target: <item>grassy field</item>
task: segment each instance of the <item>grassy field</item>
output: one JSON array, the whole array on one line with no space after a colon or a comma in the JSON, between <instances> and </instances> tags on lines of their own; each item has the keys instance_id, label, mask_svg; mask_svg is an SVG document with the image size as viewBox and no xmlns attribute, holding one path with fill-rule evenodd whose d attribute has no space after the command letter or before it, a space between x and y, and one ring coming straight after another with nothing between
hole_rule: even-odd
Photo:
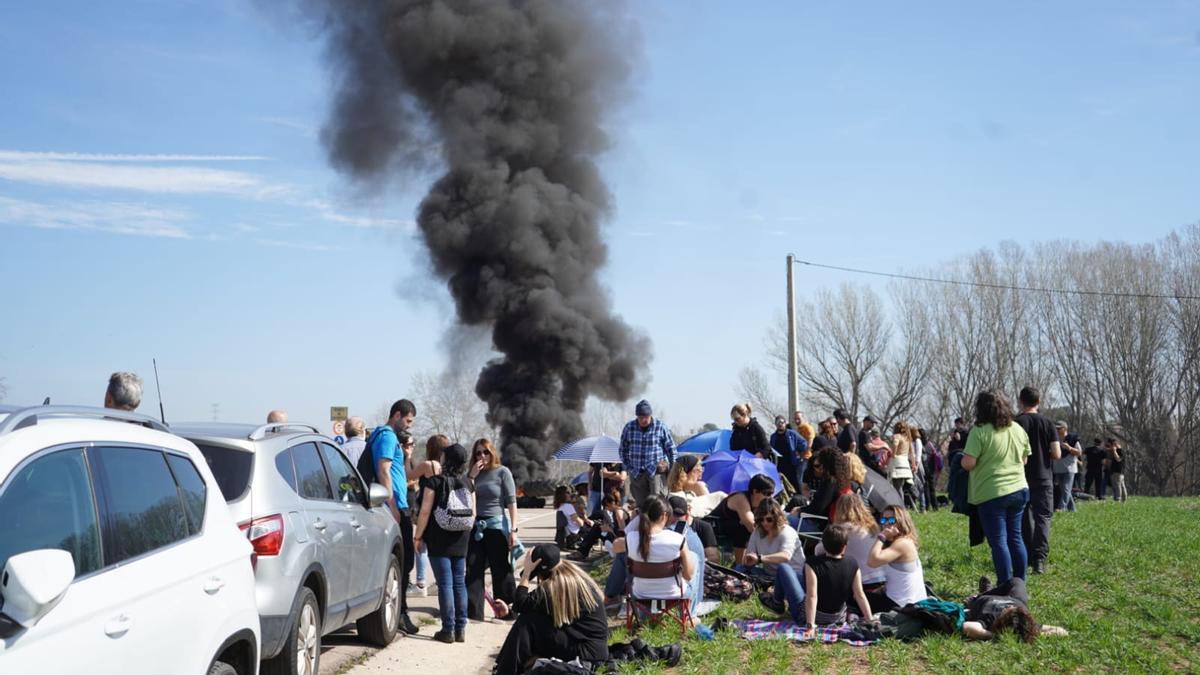
<instances>
[{"instance_id":1,"label":"grassy field","mask_svg":"<svg viewBox=\"0 0 1200 675\"><path fill-rule=\"evenodd\" d=\"M1047 574L1030 578L1031 611L1040 622L1066 627L1072 634L1064 638L1043 638L1033 645L1020 644L1008 636L994 643L967 642L958 636L936 636L909 643L889 639L872 647L791 643L781 640L746 642L728 632L707 643L690 635L684 642L684 659L673 673L898 672L1024 673L1029 672L1200 672L1200 512L1200 499L1133 498L1125 504L1081 502L1078 512L1055 514ZM980 574L993 575L987 543L969 549L967 543L967 519L944 510L917 517L925 575L942 597L961 601L971 594ZM777 618L753 600L737 604L725 603L716 614L704 618L709 623L716 616ZM643 629L639 635L652 645L679 641L679 630ZM667 673L658 667L629 667L623 673ZM613 641L627 640L623 629L614 631Z\"/></svg>"}]
</instances>

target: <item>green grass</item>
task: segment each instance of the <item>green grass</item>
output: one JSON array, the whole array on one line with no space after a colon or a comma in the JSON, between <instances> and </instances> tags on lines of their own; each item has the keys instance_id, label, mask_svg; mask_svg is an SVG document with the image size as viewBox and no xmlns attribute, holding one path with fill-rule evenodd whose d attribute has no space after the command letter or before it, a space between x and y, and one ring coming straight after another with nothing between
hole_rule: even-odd
<instances>
[{"instance_id":1,"label":"green grass","mask_svg":"<svg viewBox=\"0 0 1200 675\"><path fill-rule=\"evenodd\" d=\"M1039 622L1067 627L1070 637L1041 639L1029 646L1006 636L995 642L969 642L958 636L932 636L910 643L888 640L867 648L770 640L749 642L727 632L708 643L690 635L684 642L684 659L673 673L777 673L801 671L819 673L886 672L1022 673L1031 672L1200 672L1200 499L1133 498L1125 504L1083 502L1076 513L1058 513L1054 518L1047 574L1030 577L1031 611ZM972 593L980 574L994 577L987 543L971 548L967 544L967 518L943 511L917 516L925 575L942 597L961 601ZM775 617L753 599L743 603L724 603L706 622L717 618ZM638 634L653 645L679 641L680 631L659 627L644 629ZM622 673L661 673L667 670L656 665L623 668ZM623 629L614 630L613 641L628 639Z\"/></svg>"}]
</instances>

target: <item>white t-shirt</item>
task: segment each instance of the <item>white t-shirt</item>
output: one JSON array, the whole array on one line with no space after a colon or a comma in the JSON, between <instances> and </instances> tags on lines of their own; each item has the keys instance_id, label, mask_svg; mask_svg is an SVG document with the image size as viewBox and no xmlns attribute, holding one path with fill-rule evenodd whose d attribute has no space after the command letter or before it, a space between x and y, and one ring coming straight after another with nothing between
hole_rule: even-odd
<instances>
[{"instance_id":1,"label":"white t-shirt","mask_svg":"<svg viewBox=\"0 0 1200 675\"><path fill-rule=\"evenodd\" d=\"M640 534L637 530L631 532L627 530L626 539L627 553L631 560L649 562L666 562L674 560L682 555L691 555L685 544L685 536L672 530L665 529L651 536L649 557L645 559L641 557L639 549ZM686 592L687 582L680 577L656 579L645 579L634 577L632 583L632 589L635 596L641 598L670 599L682 597L681 593Z\"/></svg>"},{"instance_id":2,"label":"white t-shirt","mask_svg":"<svg viewBox=\"0 0 1200 675\"><path fill-rule=\"evenodd\" d=\"M800 575L804 575L805 555L797 531L789 525L784 525L778 535L770 538L761 534L757 526L751 534L745 550L760 556L770 555L786 551L790 553L789 565ZM772 573L776 571L779 563L763 563L763 567Z\"/></svg>"},{"instance_id":3,"label":"white t-shirt","mask_svg":"<svg viewBox=\"0 0 1200 675\"><path fill-rule=\"evenodd\" d=\"M566 516L566 526L569 534L578 534L581 528L577 520L579 514L572 503L564 503L557 510Z\"/></svg>"},{"instance_id":4,"label":"white t-shirt","mask_svg":"<svg viewBox=\"0 0 1200 675\"><path fill-rule=\"evenodd\" d=\"M912 461L911 468L914 475L918 473L923 465L922 463L923 449L923 444L922 439L918 438L913 441L912 448Z\"/></svg>"}]
</instances>

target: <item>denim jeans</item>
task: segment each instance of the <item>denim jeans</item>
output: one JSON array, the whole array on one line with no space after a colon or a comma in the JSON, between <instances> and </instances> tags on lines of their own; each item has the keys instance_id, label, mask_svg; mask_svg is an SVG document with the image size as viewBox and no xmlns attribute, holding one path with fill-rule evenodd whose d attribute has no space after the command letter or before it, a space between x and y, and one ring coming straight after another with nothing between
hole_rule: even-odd
<instances>
[{"instance_id":1,"label":"denim jeans","mask_svg":"<svg viewBox=\"0 0 1200 675\"><path fill-rule=\"evenodd\" d=\"M789 564L780 564L777 568L775 576L774 597L775 601L784 601L794 622L804 625L805 619L804 615L805 581L803 575L799 573Z\"/></svg>"},{"instance_id":2,"label":"denim jeans","mask_svg":"<svg viewBox=\"0 0 1200 675\"><path fill-rule=\"evenodd\" d=\"M618 553L613 556L613 561L611 570L605 585L605 594L606 598L618 598L624 595L627 572L626 565L627 553Z\"/></svg>"},{"instance_id":3,"label":"denim jeans","mask_svg":"<svg viewBox=\"0 0 1200 675\"><path fill-rule=\"evenodd\" d=\"M1064 473L1054 473L1055 487L1055 510L1060 511L1065 510L1072 511L1076 510L1072 489L1076 473Z\"/></svg>"},{"instance_id":4,"label":"denim jeans","mask_svg":"<svg viewBox=\"0 0 1200 675\"><path fill-rule=\"evenodd\" d=\"M426 579L426 568L429 564L429 555L423 543L421 550L416 552L415 561L415 565L416 584L421 586L425 585Z\"/></svg>"},{"instance_id":5,"label":"denim jeans","mask_svg":"<svg viewBox=\"0 0 1200 675\"><path fill-rule=\"evenodd\" d=\"M597 513L601 507L604 494L593 490L588 492L587 513L588 517L590 517Z\"/></svg>"},{"instance_id":6,"label":"denim jeans","mask_svg":"<svg viewBox=\"0 0 1200 675\"><path fill-rule=\"evenodd\" d=\"M978 504L977 509L981 525L990 547L998 585L1004 583L1014 576L1025 579L1028 557L1022 534L1022 524L1025 507L1029 500L1029 491L1027 487L1018 491Z\"/></svg>"},{"instance_id":7,"label":"denim jeans","mask_svg":"<svg viewBox=\"0 0 1200 675\"><path fill-rule=\"evenodd\" d=\"M704 579L706 562L703 545L698 534L689 526L686 531L686 546L694 557L695 566L692 579L688 581L687 591L693 607L697 606L703 599L704 591Z\"/></svg>"},{"instance_id":8,"label":"denim jeans","mask_svg":"<svg viewBox=\"0 0 1200 675\"><path fill-rule=\"evenodd\" d=\"M430 556L430 563L438 588L439 611L442 623L442 631L451 632L464 632L467 624L467 593L465 579L466 557L450 557Z\"/></svg>"}]
</instances>

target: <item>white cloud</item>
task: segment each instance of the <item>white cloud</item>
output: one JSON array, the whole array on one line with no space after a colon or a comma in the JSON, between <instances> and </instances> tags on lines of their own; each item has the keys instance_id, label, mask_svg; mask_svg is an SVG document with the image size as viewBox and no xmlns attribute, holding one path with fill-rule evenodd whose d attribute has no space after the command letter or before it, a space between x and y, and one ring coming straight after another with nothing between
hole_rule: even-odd
<instances>
[{"instance_id":1,"label":"white cloud","mask_svg":"<svg viewBox=\"0 0 1200 675\"><path fill-rule=\"evenodd\" d=\"M188 219L186 212L149 207L143 204L104 202L62 202L54 204L46 204L8 198L0 195L0 224L32 227L44 229L84 230L126 235L180 239L189 239L192 235L180 224Z\"/></svg>"},{"instance_id":2,"label":"white cloud","mask_svg":"<svg viewBox=\"0 0 1200 675\"><path fill-rule=\"evenodd\" d=\"M338 210L334 204L323 200L310 200L300 205L316 210L322 218L335 223L362 228L401 229L408 233L415 233L417 224L411 219L400 219L369 216L350 215Z\"/></svg>"},{"instance_id":3,"label":"white cloud","mask_svg":"<svg viewBox=\"0 0 1200 675\"><path fill-rule=\"evenodd\" d=\"M313 125L287 118L279 117L266 116L255 118L257 121L262 123L296 132L305 137L310 138L317 138L317 129Z\"/></svg>"},{"instance_id":4,"label":"white cloud","mask_svg":"<svg viewBox=\"0 0 1200 675\"><path fill-rule=\"evenodd\" d=\"M0 150L0 162L41 161L124 162L199 162L214 161L218 162L241 161L263 161L265 157L245 155L201 155L179 154L95 154L67 152L39 152Z\"/></svg>"},{"instance_id":5,"label":"white cloud","mask_svg":"<svg viewBox=\"0 0 1200 675\"><path fill-rule=\"evenodd\" d=\"M65 161L21 160L17 161L0 161L0 179L19 182L70 187L113 189L160 193L219 193L261 197L283 191L281 187L270 185L254 175L242 172L194 167L160 166L145 166L136 164Z\"/></svg>"}]
</instances>

